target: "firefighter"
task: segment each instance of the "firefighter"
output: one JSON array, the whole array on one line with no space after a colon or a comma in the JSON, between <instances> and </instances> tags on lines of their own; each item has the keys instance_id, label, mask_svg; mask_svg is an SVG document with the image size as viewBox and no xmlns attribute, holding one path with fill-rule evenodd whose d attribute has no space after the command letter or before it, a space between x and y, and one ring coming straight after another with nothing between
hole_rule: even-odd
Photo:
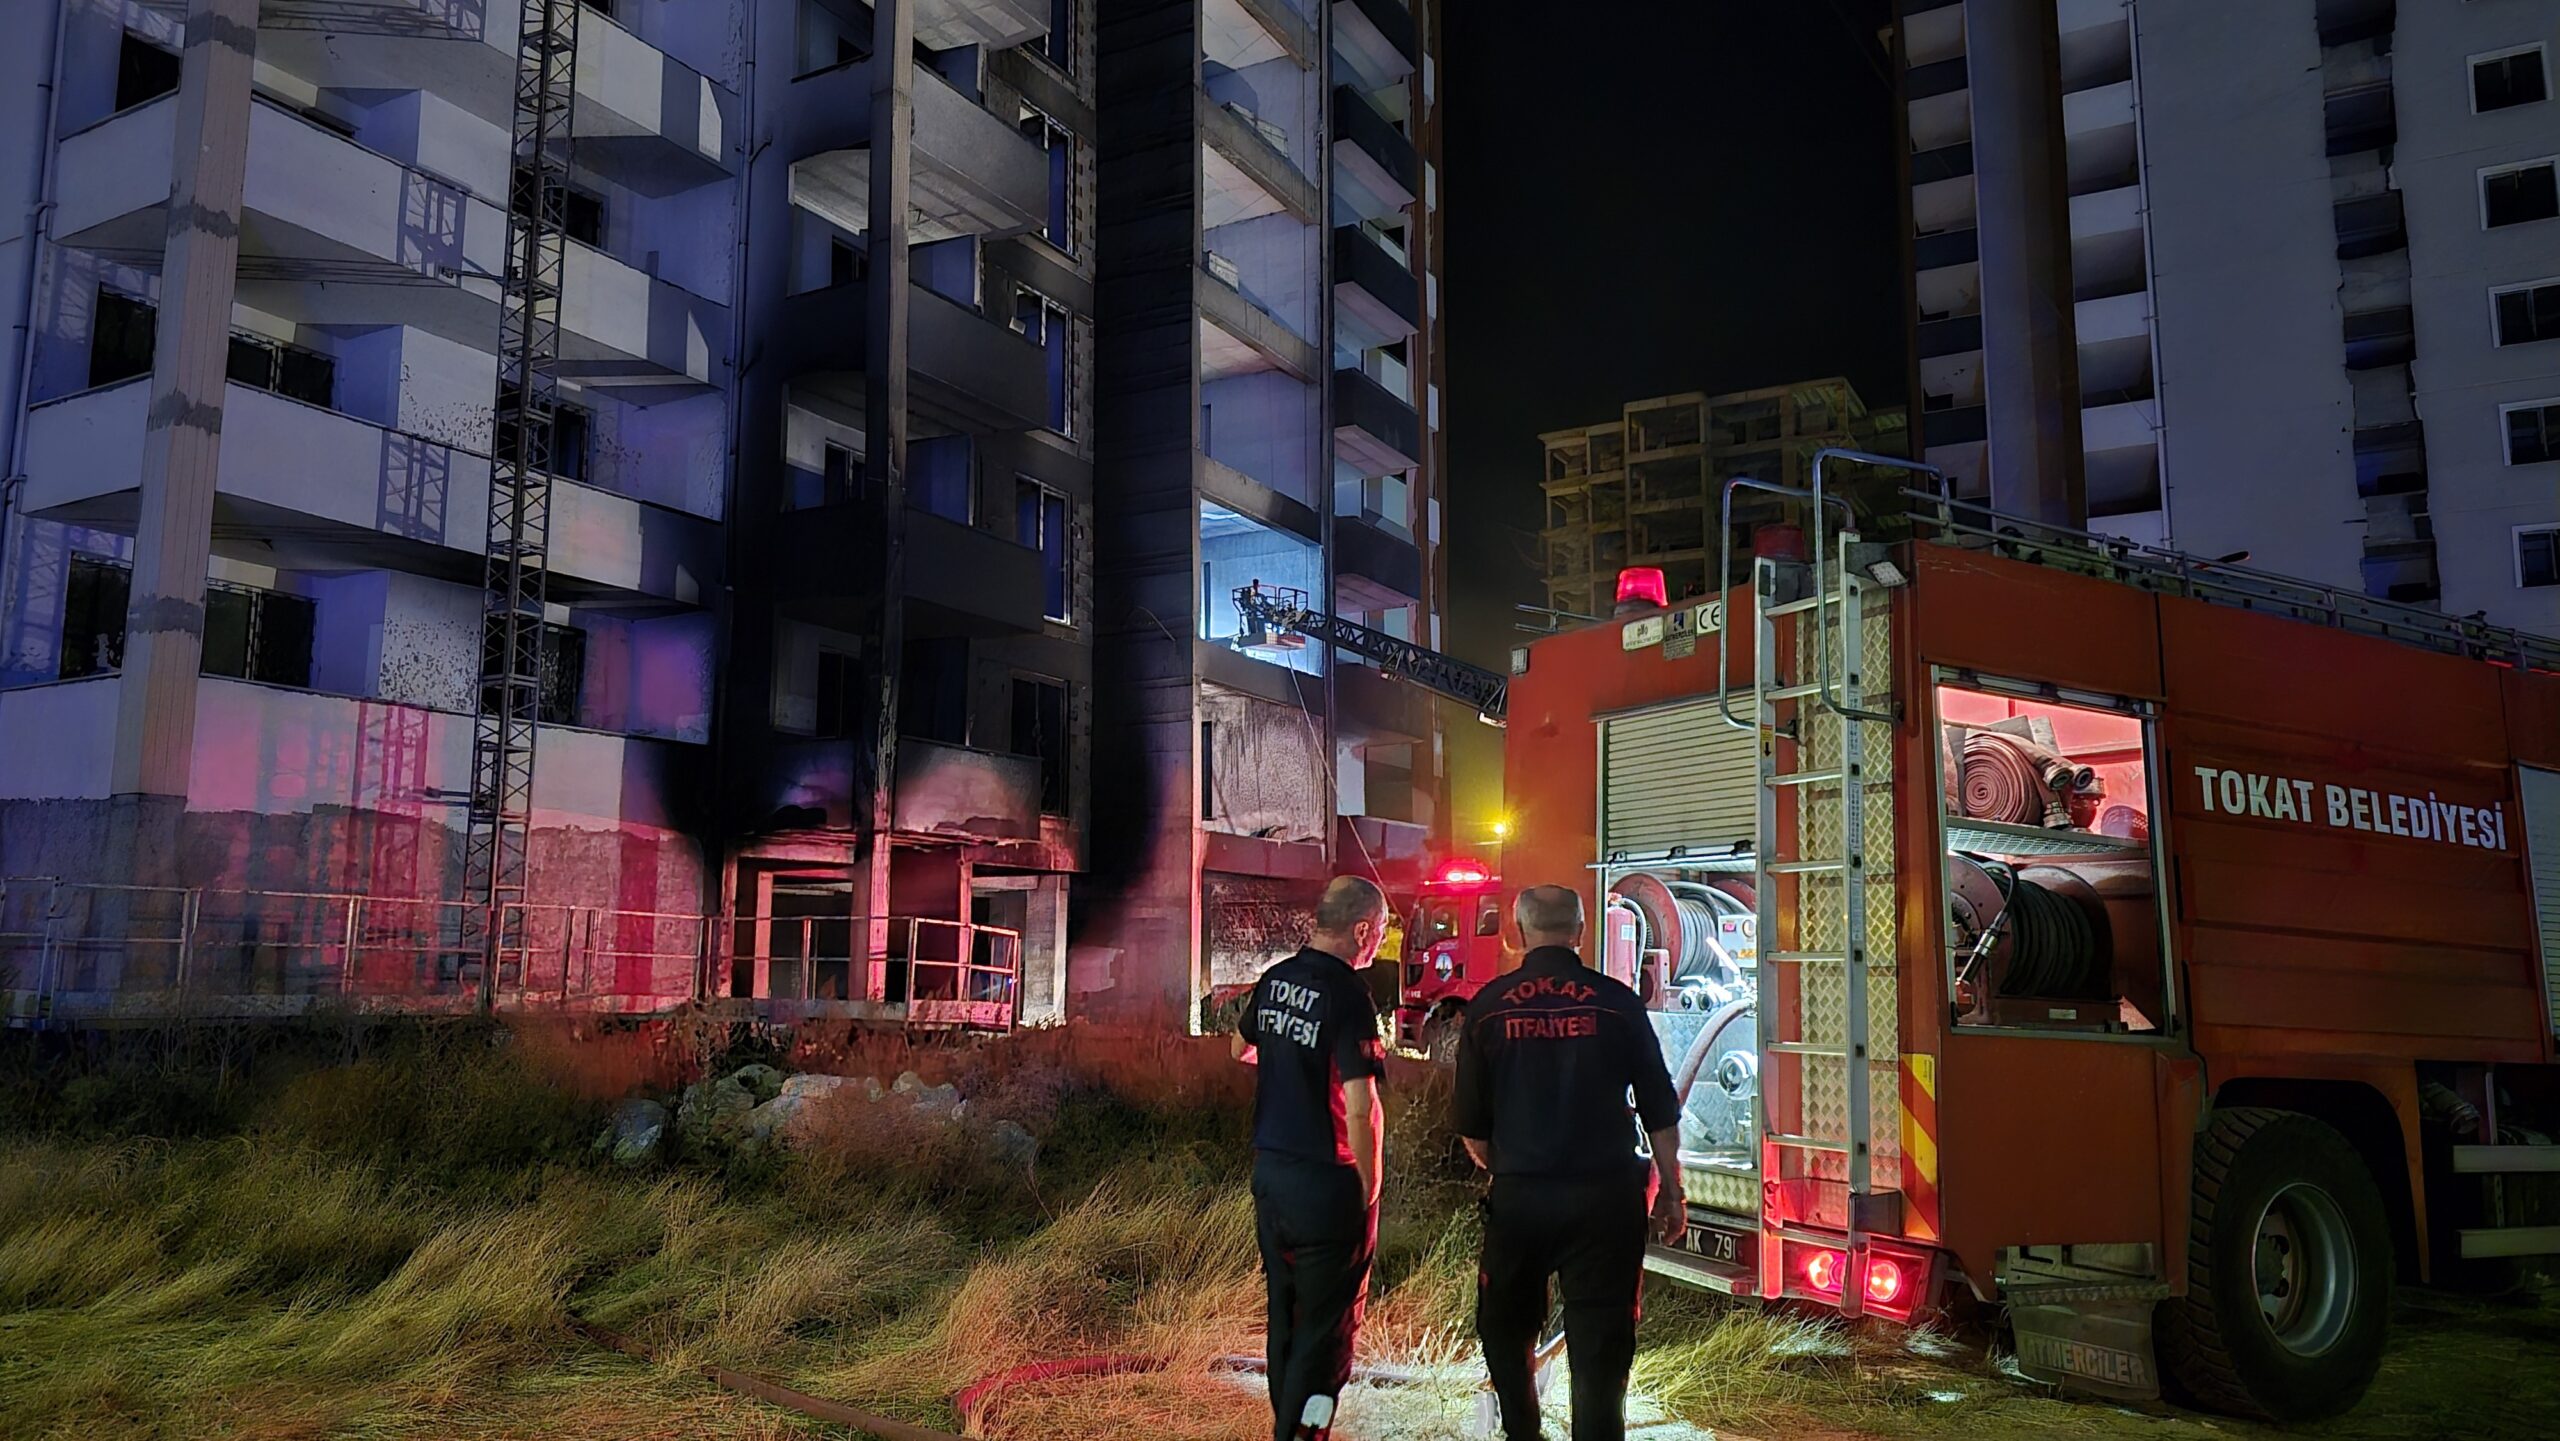
<instances>
[{"instance_id":1,"label":"firefighter","mask_svg":"<svg viewBox=\"0 0 2560 1441\"><path fill-rule=\"evenodd\" d=\"M1266 971L1248 998L1233 1052L1258 1066L1254 1134L1256 1158L1252 1187L1268 1301L1268 1378L1277 1441L1327 1437L1349 1372L1375 1246L1383 1125L1377 1090L1384 1068L1375 1004L1356 971L1370 964L1384 936L1388 909L1377 885L1347 875L1332 880L1319 903L1310 944Z\"/></svg>"},{"instance_id":2,"label":"firefighter","mask_svg":"<svg viewBox=\"0 0 2560 1441\"><path fill-rule=\"evenodd\" d=\"M1646 1011L1629 987L1588 967L1578 953L1587 925L1581 895L1561 886L1535 886L1521 892L1513 911L1526 951L1519 968L1489 983L1468 1006L1456 1061L1456 1122L1468 1152L1491 1176L1479 1277L1477 1328L1509 1441L1534 1441L1542 1433L1530 1357L1548 1309L1549 1276L1560 1280L1571 1375L1573 1441L1617 1441L1624 1436L1624 1397L1634 1352L1647 1226L1667 1244L1677 1244L1687 1228L1677 1166L1678 1102ZM1654 1159L1648 1167L1628 1115L1630 1090Z\"/></svg>"}]
</instances>

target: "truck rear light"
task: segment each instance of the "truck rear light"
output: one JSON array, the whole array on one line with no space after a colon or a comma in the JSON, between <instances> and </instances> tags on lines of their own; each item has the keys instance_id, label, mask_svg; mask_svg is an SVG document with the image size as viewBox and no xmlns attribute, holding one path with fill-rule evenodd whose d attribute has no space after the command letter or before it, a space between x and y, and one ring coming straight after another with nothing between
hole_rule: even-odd
<instances>
[{"instance_id":1,"label":"truck rear light","mask_svg":"<svg viewBox=\"0 0 2560 1441\"><path fill-rule=\"evenodd\" d=\"M1871 1305L1889 1307L1897 1301L1904 1289L1904 1275L1901 1263L1891 1257L1875 1256L1870 1259L1863 1289L1866 1300Z\"/></svg>"},{"instance_id":2,"label":"truck rear light","mask_svg":"<svg viewBox=\"0 0 2560 1441\"><path fill-rule=\"evenodd\" d=\"M1817 1249L1806 1252L1802 1261L1802 1271L1806 1284L1814 1290L1827 1294L1838 1294L1842 1287L1842 1274L1845 1268L1845 1258L1842 1252L1826 1249Z\"/></svg>"}]
</instances>

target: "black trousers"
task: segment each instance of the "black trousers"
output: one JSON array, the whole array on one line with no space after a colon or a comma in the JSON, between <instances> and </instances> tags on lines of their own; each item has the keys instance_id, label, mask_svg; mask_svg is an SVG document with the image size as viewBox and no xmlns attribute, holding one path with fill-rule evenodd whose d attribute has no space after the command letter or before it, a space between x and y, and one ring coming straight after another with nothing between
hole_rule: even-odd
<instances>
[{"instance_id":1,"label":"black trousers","mask_svg":"<svg viewBox=\"0 0 2560 1441\"><path fill-rule=\"evenodd\" d=\"M1336 1403L1349 1376L1375 1245L1374 1219L1353 1166L1316 1164L1264 1153L1258 1155L1253 1180L1258 1239L1268 1296L1268 1384L1274 1411L1276 1441L1291 1441L1311 1399L1321 1397ZM1330 1405L1324 1429L1304 1433L1321 1437L1330 1430Z\"/></svg>"},{"instance_id":2,"label":"black trousers","mask_svg":"<svg viewBox=\"0 0 2560 1441\"><path fill-rule=\"evenodd\" d=\"M1553 1275L1561 1284L1571 1381L1573 1441L1621 1441L1624 1435L1624 1400L1634 1353L1650 1200L1648 1177L1634 1171L1624 1176L1592 1177L1496 1176L1485 1209L1485 1236L1479 1275L1477 1328L1509 1441L1536 1441L1540 1434L1540 1408L1533 1381L1532 1354L1548 1312L1548 1280Z\"/></svg>"}]
</instances>

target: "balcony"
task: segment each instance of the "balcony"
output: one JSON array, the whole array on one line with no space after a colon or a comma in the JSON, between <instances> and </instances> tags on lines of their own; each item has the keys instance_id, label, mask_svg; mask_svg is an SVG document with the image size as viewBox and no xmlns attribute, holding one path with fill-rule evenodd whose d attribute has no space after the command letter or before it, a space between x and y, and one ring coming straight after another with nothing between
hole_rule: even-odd
<instances>
[{"instance_id":1,"label":"balcony","mask_svg":"<svg viewBox=\"0 0 2560 1441\"><path fill-rule=\"evenodd\" d=\"M960 427L983 432L1033 429L1046 425L1050 413L1044 351L1010 329L921 285L910 293L908 355L911 406ZM853 283L790 296L762 361L803 388L838 391L845 400L859 403L867 334L867 286ZM832 386L824 377L841 377Z\"/></svg>"},{"instance_id":2,"label":"balcony","mask_svg":"<svg viewBox=\"0 0 2560 1441\"><path fill-rule=\"evenodd\" d=\"M469 193L267 103L252 105L241 242L239 298L244 305L302 324L358 326L408 325L485 350L497 336L506 226L500 210ZM632 402L644 404L714 386L725 370L726 307L644 273L597 249L573 242L565 245L558 373L565 378L618 385ZM65 246L132 263L154 265L165 239L176 106L167 98L117 116L63 141L57 232Z\"/></svg>"},{"instance_id":3,"label":"balcony","mask_svg":"<svg viewBox=\"0 0 2560 1441\"><path fill-rule=\"evenodd\" d=\"M1925 360L1978 351L1983 348L1981 316L1974 315L1924 323L1916 329L1916 351Z\"/></svg>"},{"instance_id":4,"label":"balcony","mask_svg":"<svg viewBox=\"0 0 2560 1441\"><path fill-rule=\"evenodd\" d=\"M1042 0L920 0L915 6L915 42L935 51L973 45L996 51L1026 44L1046 36L1050 30L1050 9Z\"/></svg>"},{"instance_id":5,"label":"balcony","mask_svg":"<svg viewBox=\"0 0 2560 1441\"><path fill-rule=\"evenodd\" d=\"M479 337L494 334L494 296L504 262L507 223L498 208L460 189L368 149L263 101L251 107L240 257L242 275L260 280L323 279L346 286L393 285L422 292L419 307L454 319L480 312ZM152 263L164 248L177 106L172 96L132 109L62 140L54 233L63 246L129 262Z\"/></svg>"},{"instance_id":6,"label":"balcony","mask_svg":"<svg viewBox=\"0 0 2560 1441\"><path fill-rule=\"evenodd\" d=\"M914 636L991 638L1039 632L1044 624L1045 592L1039 554L1003 535L979 529L910 506L903 520L909 633ZM859 633L869 630L880 582L870 559L879 553L878 508L857 503L799 511L775 531L775 544L758 565L771 594L793 618Z\"/></svg>"},{"instance_id":7,"label":"balcony","mask_svg":"<svg viewBox=\"0 0 2560 1441\"><path fill-rule=\"evenodd\" d=\"M580 17L572 124L575 159L634 191L652 195L671 194L724 179L731 171L731 117L737 110L736 97L590 8Z\"/></svg>"},{"instance_id":8,"label":"balcony","mask_svg":"<svg viewBox=\"0 0 2560 1441\"><path fill-rule=\"evenodd\" d=\"M400 816L446 834L443 842L459 853L464 811L438 797L467 796L471 786L473 718L466 714L204 676L196 687L197 712L188 811L260 816L366 813ZM546 725L538 730L533 797L536 865L563 830L602 831L690 846L668 827L652 798L681 793L700 750L680 743ZM0 733L22 740L0 764L0 799L100 800L108 797L120 677L111 675L0 693ZM286 878L255 875L196 877L201 884L270 884ZM422 839L421 848L433 855L436 842Z\"/></svg>"},{"instance_id":9,"label":"balcony","mask_svg":"<svg viewBox=\"0 0 2560 1441\"><path fill-rule=\"evenodd\" d=\"M1921 271L1976 263L1978 259L1978 229L1968 228L1963 230L1919 236L1914 242L1914 268Z\"/></svg>"},{"instance_id":10,"label":"balcony","mask_svg":"<svg viewBox=\"0 0 2560 1441\"><path fill-rule=\"evenodd\" d=\"M1341 223L1394 216L1413 203L1420 187L1420 163L1413 144L1357 90L1344 86L1335 88L1332 101L1335 220Z\"/></svg>"},{"instance_id":11,"label":"balcony","mask_svg":"<svg viewBox=\"0 0 2560 1441\"><path fill-rule=\"evenodd\" d=\"M1924 447L1932 448L1982 442L1987 438L1987 412L1981 405L1928 411L1924 414L1922 425Z\"/></svg>"},{"instance_id":12,"label":"balcony","mask_svg":"<svg viewBox=\"0 0 2560 1441\"><path fill-rule=\"evenodd\" d=\"M475 581L486 545L489 459L239 384L227 385L213 522L215 552L286 569L382 568ZM552 485L551 545L552 595L563 601L625 602L634 597L682 605L701 604L720 566L721 545L716 524L577 483L557 480ZM30 408L25 506L44 518L126 534L136 530L149 382L137 379Z\"/></svg>"},{"instance_id":13,"label":"balcony","mask_svg":"<svg viewBox=\"0 0 2560 1441\"><path fill-rule=\"evenodd\" d=\"M1406 0L1332 0L1332 46L1364 89L1376 90L1406 79L1416 68L1416 25Z\"/></svg>"},{"instance_id":14,"label":"balcony","mask_svg":"<svg viewBox=\"0 0 2560 1441\"><path fill-rule=\"evenodd\" d=\"M914 140L910 181L910 242L924 244L961 235L1002 236L1035 230L1046 222L1049 172L1044 151L931 69L918 63L912 79ZM781 140L797 153L791 168L791 200L848 232L868 231L870 60L803 75L790 83Z\"/></svg>"},{"instance_id":15,"label":"balcony","mask_svg":"<svg viewBox=\"0 0 2560 1441\"><path fill-rule=\"evenodd\" d=\"M1287 213L1306 223L1317 219L1318 190L1284 148L1265 136L1250 120L1203 94L1199 101L1204 190L1202 228L1213 229L1262 216Z\"/></svg>"},{"instance_id":16,"label":"balcony","mask_svg":"<svg viewBox=\"0 0 2560 1441\"><path fill-rule=\"evenodd\" d=\"M1914 154L1911 163L1911 181L1915 186L1971 177L1974 172L1971 142L1960 142Z\"/></svg>"},{"instance_id":17,"label":"balcony","mask_svg":"<svg viewBox=\"0 0 2560 1441\"><path fill-rule=\"evenodd\" d=\"M1952 94L1967 89L1969 84L1966 60L1962 55L1950 59L1913 67L1905 72L1905 95L1914 102Z\"/></svg>"},{"instance_id":18,"label":"balcony","mask_svg":"<svg viewBox=\"0 0 2560 1441\"><path fill-rule=\"evenodd\" d=\"M1361 610L1388 610L1419 603L1423 570L1417 543L1377 515L1338 515L1333 526L1337 603Z\"/></svg>"},{"instance_id":19,"label":"balcony","mask_svg":"<svg viewBox=\"0 0 2560 1441\"><path fill-rule=\"evenodd\" d=\"M1345 663L1334 668L1334 692L1338 730L1347 737L1369 742L1394 741L1420 742L1429 739L1430 704L1427 695L1411 683L1386 675L1372 665Z\"/></svg>"},{"instance_id":20,"label":"balcony","mask_svg":"<svg viewBox=\"0 0 2560 1441\"><path fill-rule=\"evenodd\" d=\"M392 92L424 90L503 130L513 117L521 0L268 0L260 7L259 60L323 88ZM589 7L580 15L572 130L579 160L646 194L663 194L718 180L729 173L737 96Z\"/></svg>"},{"instance_id":21,"label":"balcony","mask_svg":"<svg viewBox=\"0 0 2560 1441\"><path fill-rule=\"evenodd\" d=\"M1316 347L1233 287L1204 270L1195 273L1195 302L1201 314L1204 381L1274 368L1301 381L1314 379L1320 368Z\"/></svg>"},{"instance_id":22,"label":"balcony","mask_svg":"<svg viewBox=\"0 0 2560 1441\"><path fill-rule=\"evenodd\" d=\"M1041 767L1038 758L978 750L904 737L897 746L893 822L898 833L990 841L1039 839L1040 833Z\"/></svg>"},{"instance_id":23,"label":"balcony","mask_svg":"<svg viewBox=\"0 0 2560 1441\"><path fill-rule=\"evenodd\" d=\"M1352 348L1364 350L1385 346L1413 335L1421 323L1420 286L1408 263L1387 249L1375 235L1359 226L1339 226L1333 231L1334 289L1338 335Z\"/></svg>"},{"instance_id":24,"label":"balcony","mask_svg":"<svg viewBox=\"0 0 2560 1441\"><path fill-rule=\"evenodd\" d=\"M1359 370L1344 368L1334 371L1333 388L1336 455L1368 475L1381 475L1418 466L1422 462L1421 422L1413 407Z\"/></svg>"}]
</instances>

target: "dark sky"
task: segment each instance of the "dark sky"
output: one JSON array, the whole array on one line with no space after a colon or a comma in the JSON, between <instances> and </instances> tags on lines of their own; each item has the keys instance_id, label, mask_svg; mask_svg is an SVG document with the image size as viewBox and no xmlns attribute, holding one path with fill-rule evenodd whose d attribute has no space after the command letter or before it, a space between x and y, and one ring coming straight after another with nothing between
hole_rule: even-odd
<instances>
[{"instance_id":1,"label":"dark sky","mask_svg":"<svg viewBox=\"0 0 2560 1441\"><path fill-rule=\"evenodd\" d=\"M1536 576L1541 431L1614 419L1625 400L1686 391L1722 392L1844 373L1872 406L1902 401L1902 343L1888 59L1877 40L1890 0L1446 0L1448 72L1442 97L1451 471L1447 523L1452 591L1446 642L1455 653L1499 668L1516 640L1514 602L1545 600ZM1498 803L1498 732L1453 725L1458 839L1480 841Z\"/></svg>"}]
</instances>

